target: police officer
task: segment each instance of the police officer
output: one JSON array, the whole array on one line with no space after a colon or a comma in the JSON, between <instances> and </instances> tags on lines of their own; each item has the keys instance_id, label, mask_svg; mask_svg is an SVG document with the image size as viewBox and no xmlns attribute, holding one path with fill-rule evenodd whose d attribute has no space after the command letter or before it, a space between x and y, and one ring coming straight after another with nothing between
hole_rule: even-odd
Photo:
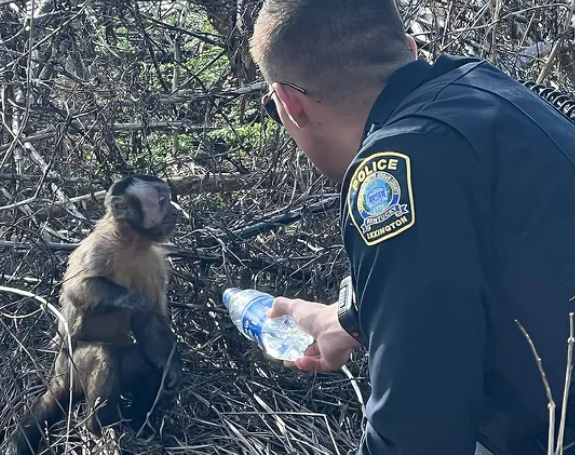
<instances>
[{"instance_id":1,"label":"police officer","mask_svg":"<svg viewBox=\"0 0 575 455\"><path fill-rule=\"evenodd\" d=\"M317 340L305 356L294 364L303 371L324 371L340 369L363 338L368 349L371 393L367 406L368 423L358 453L364 455L472 455L478 441L495 455L534 455L547 453L548 412L546 392L534 355L517 322L525 328L536 347L556 402L559 422L565 373L570 313L575 306L575 213L575 124L537 95L482 60L444 55L431 64L417 59L416 43L406 34L393 0L266 0L260 12L251 41L251 52L271 88L265 102L269 113L280 122L321 172L341 184L341 227L358 308L338 312L338 306L279 297L270 316L288 314ZM568 416L565 446L574 443L572 416Z\"/></svg>"}]
</instances>

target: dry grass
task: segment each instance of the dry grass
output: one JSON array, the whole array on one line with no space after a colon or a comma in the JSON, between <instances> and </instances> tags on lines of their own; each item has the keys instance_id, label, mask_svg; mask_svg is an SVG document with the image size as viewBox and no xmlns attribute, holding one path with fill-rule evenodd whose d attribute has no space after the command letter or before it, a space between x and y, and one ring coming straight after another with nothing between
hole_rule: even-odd
<instances>
[{"instance_id":1,"label":"dry grass","mask_svg":"<svg viewBox=\"0 0 575 455\"><path fill-rule=\"evenodd\" d=\"M0 82L2 86L0 146L0 284L10 288L24 290L55 304L69 248L84 237L101 213L101 200L90 195L106 188L111 180L132 169L178 180L193 174L205 175L211 184L180 187L177 200L185 213L171 249L171 309L185 364L185 384L176 404L159 409L158 433L151 440L133 439L130 431L116 431L123 447L139 454L351 454L360 440L364 423L362 410L369 393L365 356L359 351L346 371L317 375L287 370L278 362L264 358L260 350L236 331L219 300L225 286L256 287L269 292L325 302L336 300L338 281L347 274L347 264L337 223L337 203L310 212L314 205L337 194L338 189L319 175L284 133L262 121L258 103L262 85L242 78L242 68L217 46L228 41L213 31L193 30L179 33L179 19L197 10L192 3L158 13L144 2L93 2L93 15L88 4L64 5L28 30L8 2L0 1ZM484 57L515 78L532 79L573 90L574 74L573 1L400 0L407 24L429 60L443 51ZM48 349L57 316L38 300L5 290L0 292L0 429L11 434L23 409L41 394L55 354ZM80 413L72 418L72 429L66 437L65 422L54 429L50 440L54 453L62 453L68 437L71 448L89 444ZM282 222L272 230L265 224L245 232L245 228L269 219ZM53 63L53 67L35 67L35 59ZM167 67L179 55L186 65ZM219 135L209 134L212 128L222 128ZM32 59L30 47L40 52Z\"/></svg>"}]
</instances>

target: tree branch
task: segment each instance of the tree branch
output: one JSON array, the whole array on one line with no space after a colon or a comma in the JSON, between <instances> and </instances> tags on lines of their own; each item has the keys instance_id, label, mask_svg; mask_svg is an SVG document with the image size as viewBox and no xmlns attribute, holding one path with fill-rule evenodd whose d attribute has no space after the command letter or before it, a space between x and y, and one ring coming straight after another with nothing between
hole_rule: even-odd
<instances>
[{"instance_id":1,"label":"tree branch","mask_svg":"<svg viewBox=\"0 0 575 455\"><path fill-rule=\"evenodd\" d=\"M205 126L191 125L186 121L165 121L161 122L150 122L149 124L137 123L114 123L110 129L114 132L127 132L147 130L184 130L188 132L204 132L219 129L214 126ZM57 134L56 131L27 136L18 138L20 143L33 143L52 138ZM84 134L90 132L102 132L106 130L101 125L95 124L94 125L83 129L78 128L74 128L74 131L68 131L67 135ZM8 150L12 145L9 144L0 146L0 151Z\"/></svg>"}]
</instances>

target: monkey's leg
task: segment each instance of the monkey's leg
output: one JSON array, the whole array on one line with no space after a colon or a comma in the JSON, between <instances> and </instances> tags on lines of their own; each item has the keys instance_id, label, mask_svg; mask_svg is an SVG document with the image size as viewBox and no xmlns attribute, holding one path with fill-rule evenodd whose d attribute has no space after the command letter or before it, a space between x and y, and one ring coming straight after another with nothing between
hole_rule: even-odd
<instances>
[{"instance_id":1,"label":"monkey's leg","mask_svg":"<svg viewBox=\"0 0 575 455\"><path fill-rule=\"evenodd\" d=\"M140 348L145 358L156 368L160 371L167 367L167 372L164 387L169 393L174 393L180 388L182 381L182 363L175 334L171 329L167 321L162 317L156 314L138 313L132 317L132 328L136 341Z\"/></svg>"},{"instance_id":2,"label":"monkey's leg","mask_svg":"<svg viewBox=\"0 0 575 455\"><path fill-rule=\"evenodd\" d=\"M144 424L147 418L147 413L151 411L161 386L162 376L163 371L153 367L149 361L144 356L138 344L122 348L122 392L129 392L132 396L132 403L127 412L127 416L131 421L131 426L134 431L138 432ZM147 436L146 428L143 428L142 435Z\"/></svg>"},{"instance_id":3,"label":"monkey's leg","mask_svg":"<svg viewBox=\"0 0 575 455\"><path fill-rule=\"evenodd\" d=\"M89 414L86 420L86 425L88 430L97 437L101 437L102 433L102 428L119 421L118 405L121 393L120 386L120 359L117 348L110 346L90 346L91 352L90 372L88 376L85 380L86 386L85 392L87 404Z\"/></svg>"},{"instance_id":4,"label":"monkey's leg","mask_svg":"<svg viewBox=\"0 0 575 455\"><path fill-rule=\"evenodd\" d=\"M160 386L161 388L162 371L156 371L143 378L138 385L135 386L132 392L133 400L128 412L128 416L131 421L131 426L135 432L142 430L145 435L147 430L143 427L146 422L149 413L152 409L154 404L161 393Z\"/></svg>"},{"instance_id":5,"label":"monkey's leg","mask_svg":"<svg viewBox=\"0 0 575 455\"><path fill-rule=\"evenodd\" d=\"M65 351L61 351L56 358L55 375L49 383L48 389L36 403L26 412L12 436L7 449L7 455L32 455L38 449L42 436L44 424L49 428L60 420L67 413L70 402L69 362ZM72 406L76 404L81 397L81 393L79 387L73 387Z\"/></svg>"}]
</instances>

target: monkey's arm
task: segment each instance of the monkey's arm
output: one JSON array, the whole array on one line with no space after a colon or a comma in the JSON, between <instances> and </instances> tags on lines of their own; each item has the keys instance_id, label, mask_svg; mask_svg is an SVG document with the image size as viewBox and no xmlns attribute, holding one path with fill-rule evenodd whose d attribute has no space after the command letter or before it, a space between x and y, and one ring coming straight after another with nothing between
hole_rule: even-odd
<instances>
[{"instance_id":1,"label":"monkey's arm","mask_svg":"<svg viewBox=\"0 0 575 455\"><path fill-rule=\"evenodd\" d=\"M135 290L126 288L105 277L83 277L68 281L61 295L61 302L66 314L66 318L72 323L70 328L74 345L76 340L88 342L104 342L122 346L134 344L131 335L130 319L132 314L146 314L150 312L142 295Z\"/></svg>"},{"instance_id":2,"label":"monkey's arm","mask_svg":"<svg viewBox=\"0 0 575 455\"><path fill-rule=\"evenodd\" d=\"M95 315L100 314L104 314L121 310L129 310L144 311L148 309L144 298L140 293L135 290L127 288L118 284L106 277L100 276L93 277L84 277L78 280L65 289L63 294L65 298L69 298L75 306Z\"/></svg>"}]
</instances>

